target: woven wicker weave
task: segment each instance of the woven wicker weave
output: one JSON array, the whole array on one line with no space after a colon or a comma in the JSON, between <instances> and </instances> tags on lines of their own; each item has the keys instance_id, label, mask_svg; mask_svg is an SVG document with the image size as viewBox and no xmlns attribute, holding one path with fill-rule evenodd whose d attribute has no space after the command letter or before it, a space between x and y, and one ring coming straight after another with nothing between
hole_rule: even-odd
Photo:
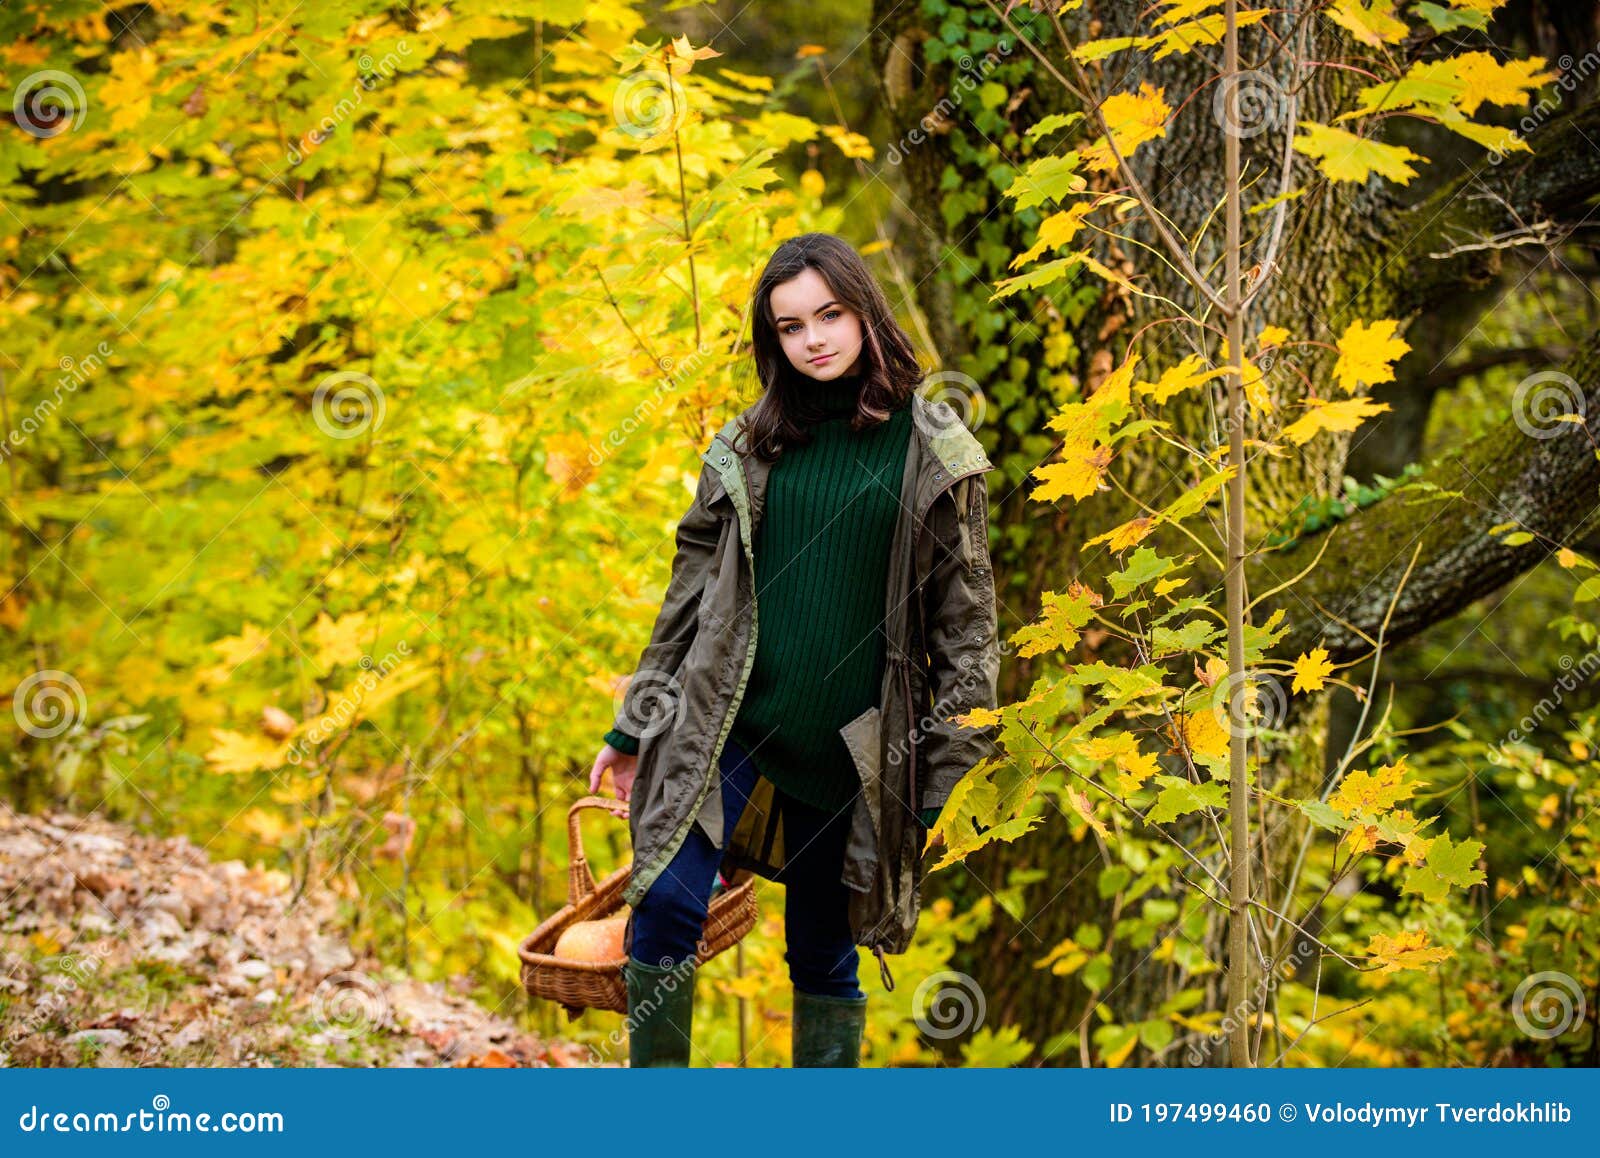
<instances>
[{"instance_id":1,"label":"woven wicker weave","mask_svg":"<svg viewBox=\"0 0 1600 1158\"><path fill-rule=\"evenodd\" d=\"M597 884L583 850L580 832L581 813L588 809L602 809L621 819L628 816L628 803L595 796L583 796L569 808L569 903L541 923L519 946L522 982L530 996L552 1000L564 1006L571 1021L588 1007L626 1013L626 984L621 970L627 956L606 962L585 962L553 957L554 944L565 929L576 922L604 919L625 909L621 895L632 871L631 864L617 869ZM702 964L738 942L754 927L758 913L752 873L739 871L728 888L712 899L695 958Z\"/></svg>"}]
</instances>

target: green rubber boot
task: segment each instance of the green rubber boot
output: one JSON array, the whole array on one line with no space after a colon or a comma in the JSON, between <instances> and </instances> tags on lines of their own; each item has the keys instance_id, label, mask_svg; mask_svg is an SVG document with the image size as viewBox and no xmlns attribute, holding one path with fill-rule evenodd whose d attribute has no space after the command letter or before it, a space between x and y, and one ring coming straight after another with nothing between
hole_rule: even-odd
<instances>
[{"instance_id":1,"label":"green rubber boot","mask_svg":"<svg viewBox=\"0 0 1600 1158\"><path fill-rule=\"evenodd\" d=\"M664 968L638 961L629 954L623 968L627 991L630 1067L690 1067L696 959L692 956L672 967Z\"/></svg>"},{"instance_id":2,"label":"green rubber boot","mask_svg":"<svg viewBox=\"0 0 1600 1158\"><path fill-rule=\"evenodd\" d=\"M809 994L795 989L793 994L792 1043L792 1064L794 1068L838 1067L859 1067L861 1048L865 1028L867 999L865 995L855 999Z\"/></svg>"}]
</instances>

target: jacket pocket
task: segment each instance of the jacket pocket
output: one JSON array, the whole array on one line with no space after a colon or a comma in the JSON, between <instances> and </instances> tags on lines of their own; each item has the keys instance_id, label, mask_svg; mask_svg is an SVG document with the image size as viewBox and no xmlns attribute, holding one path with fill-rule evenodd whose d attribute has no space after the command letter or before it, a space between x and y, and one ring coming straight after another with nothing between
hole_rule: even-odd
<instances>
[{"instance_id":1,"label":"jacket pocket","mask_svg":"<svg viewBox=\"0 0 1600 1158\"><path fill-rule=\"evenodd\" d=\"M851 756L861 784L861 790L855 801L846 846L842 880L851 888L864 892L870 891L876 878L879 858L879 835L881 831L882 717L879 706L872 706L841 728L840 733Z\"/></svg>"}]
</instances>

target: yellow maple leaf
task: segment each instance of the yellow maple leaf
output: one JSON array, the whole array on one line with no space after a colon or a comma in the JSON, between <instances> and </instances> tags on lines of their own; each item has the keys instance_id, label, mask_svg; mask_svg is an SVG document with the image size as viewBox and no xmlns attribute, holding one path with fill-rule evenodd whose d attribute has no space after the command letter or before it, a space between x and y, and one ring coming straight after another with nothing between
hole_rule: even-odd
<instances>
[{"instance_id":1,"label":"yellow maple leaf","mask_svg":"<svg viewBox=\"0 0 1600 1158\"><path fill-rule=\"evenodd\" d=\"M1003 719L1003 711L996 709L990 709L979 707L970 710L955 717L955 722L965 727L974 728L982 728L994 726L1000 724Z\"/></svg>"},{"instance_id":2,"label":"yellow maple leaf","mask_svg":"<svg viewBox=\"0 0 1600 1158\"><path fill-rule=\"evenodd\" d=\"M1449 959L1453 954L1449 948L1429 945L1428 933L1424 930L1404 930L1393 936L1379 933L1372 936L1365 950L1373 963L1379 966L1378 973L1390 973L1406 969L1418 969Z\"/></svg>"},{"instance_id":3,"label":"yellow maple leaf","mask_svg":"<svg viewBox=\"0 0 1600 1158\"><path fill-rule=\"evenodd\" d=\"M1152 397L1156 404L1163 404L1172 397L1220 375L1222 371L1209 369L1205 358L1197 354L1191 354L1162 374L1156 382L1140 381L1135 388L1141 395Z\"/></svg>"},{"instance_id":4,"label":"yellow maple leaf","mask_svg":"<svg viewBox=\"0 0 1600 1158\"><path fill-rule=\"evenodd\" d=\"M1308 121L1300 123L1305 134L1292 139L1295 150L1318 160L1320 169L1331 181L1365 182L1374 172L1403 185L1417 175L1410 162L1428 160L1404 146L1383 144L1333 126Z\"/></svg>"},{"instance_id":5,"label":"yellow maple leaf","mask_svg":"<svg viewBox=\"0 0 1600 1158\"><path fill-rule=\"evenodd\" d=\"M1375 816L1392 808L1399 801L1413 795L1415 785L1404 782L1408 769L1403 757L1394 764L1384 766L1375 772L1355 771L1348 773L1340 783L1339 788L1328 801L1330 807L1352 820L1359 815Z\"/></svg>"},{"instance_id":6,"label":"yellow maple leaf","mask_svg":"<svg viewBox=\"0 0 1600 1158\"><path fill-rule=\"evenodd\" d=\"M1155 88L1147 82L1142 84L1137 93L1126 92L1113 94L1102 103L1100 111L1117 149L1126 161L1142 143L1166 135L1166 122L1172 111L1164 98L1164 88ZM1079 150L1083 168L1099 171L1109 171L1117 165L1109 141L1102 139Z\"/></svg>"},{"instance_id":7,"label":"yellow maple leaf","mask_svg":"<svg viewBox=\"0 0 1600 1158\"><path fill-rule=\"evenodd\" d=\"M1153 59L1158 62L1168 55L1188 53L1197 47L1221 43L1226 31L1225 14L1218 12L1187 20L1171 28L1138 38L1138 47L1154 48ZM1238 10L1235 15L1235 27L1242 28L1260 21L1272 13L1272 9Z\"/></svg>"},{"instance_id":8,"label":"yellow maple leaf","mask_svg":"<svg viewBox=\"0 0 1600 1158\"><path fill-rule=\"evenodd\" d=\"M280 767L286 762L289 743L280 743L261 735L247 735L224 729L212 728L211 733L215 744L204 756L215 772L240 773Z\"/></svg>"},{"instance_id":9,"label":"yellow maple leaf","mask_svg":"<svg viewBox=\"0 0 1600 1158\"><path fill-rule=\"evenodd\" d=\"M1290 333L1287 329L1273 325L1265 325L1257 337L1258 349L1264 349L1280 345L1289 339Z\"/></svg>"},{"instance_id":10,"label":"yellow maple leaf","mask_svg":"<svg viewBox=\"0 0 1600 1158\"><path fill-rule=\"evenodd\" d=\"M1367 417L1390 410L1388 403L1378 403L1364 396L1340 401L1311 400L1306 414L1283 430L1283 436L1297 445L1302 445L1321 431L1346 432L1355 430Z\"/></svg>"},{"instance_id":11,"label":"yellow maple leaf","mask_svg":"<svg viewBox=\"0 0 1600 1158\"><path fill-rule=\"evenodd\" d=\"M870 161L874 158L874 149L869 139L861 134L839 125L824 125L822 131L839 149L847 159L862 159Z\"/></svg>"},{"instance_id":12,"label":"yellow maple leaf","mask_svg":"<svg viewBox=\"0 0 1600 1158\"><path fill-rule=\"evenodd\" d=\"M1072 242L1084 225L1084 217L1096 206L1090 201L1080 201L1063 211L1051 214L1040 223L1037 240L1033 246L1012 260L1008 268L1015 270L1029 263L1050 249L1058 249Z\"/></svg>"},{"instance_id":13,"label":"yellow maple leaf","mask_svg":"<svg viewBox=\"0 0 1600 1158\"><path fill-rule=\"evenodd\" d=\"M1394 377L1393 363L1412 348L1395 334L1398 324L1396 320L1382 319L1368 325L1358 320L1351 323L1337 343L1339 354L1334 373L1338 385L1349 394L1363 385L1371 386L1392 381Z\"/></svg>"},{"instance_id":14,"label":"yellow maple leaf","mask_svg":"<svg viewBox=\"0 0 1600 1158\"><path fill-rule=\"evenodd\" d=\"M574 431L554 434L545 441L545 467L547 475L561 488L559 493L561 500L575 499L593 479L597 472L588 438L582 433Z\"/></svg>"},{"instance_id":15,"label":"yellow maple leaf","mask_svg":"<svg viewBox=\"0 0 1600 1158\"><path fill-rule=\"evenodd\" d=\"M340 664L352 663L360 659L366 652L368 638L371 633L367 615L357 610L332 620L325 612L319 612L317 619L305 634L315 648L315 662L324 669Z\"/></svg>"},{"instance_id":16,"label":"yellow maple leaf","mask_svg":"<svg viewBox=\"0 0 1600 1158\"><path fill-rule=\"evenodd\" d=\"M1508 60L1502 63L1488 52L1476 51L1461 54L1450 58L1463 89L1457 101L1462 112L1471 117L1482 103L1514 107L1520 107L1528 103L1532 90L1555 79L1557 74L1543 71L1545 60L1541 57Z\"/></svg>"},{"instance_id":17,"label":"yellow maple leaf","mask_svg":"<svg viewBox=\"0 0 1600 1158\"><path fill-rule=\"evenodd\" d=\"M1397 18L1392 0L1369 0L1365 4L1359 0L1338 0L1326 10L1327 17L1345 29L1358 41L1371 47L1380 47L1386 44L1397 44L1404 40L1409 31L1405 22Z\"/></svg>"},{"instance_id":18,"label":"yellow maple leaf","mask_svg":"<svg viewBox=\"0 0 1600 1158\"><path fill-rule=\"evenodd\" d=\"M1157 757L1152 753L1136 750L1116 756L1115 761L1120 773L1117 784L1119 791L1126 795L1137 790L1160 770Z\"/></svg>"},{"instance_id":19,"label":"yellow maple leaf","mask_svg":"<svg viewBox=\"0 0 1600 1158\"><path fill-rule=\"evenodd\" d=\"M1292 686L1292 692L1297 693L1322 690L1326 677L1334 670L1326 648L1320 646L1294 660L1295 677Z\"/></svg>"},{"instance_id":20,"label":"yellow maple leaf","mask_svg":"<svg viewBox=\"0 0 1600 1158\"><path fill-rule=\"evenodd\" d=\"M1144 540L1155 528L1157 520L1147 517L1140 517L1122 524L1112 530L1088 540L1085 546L1093 546L1103 542L1107 543L1110 551L1117 553L1124 551Z\"/></svg>"},{"instance_id":21,"label":"yellow maple leaf","mask_svg":"<svg viewBox=\"0 0 1600 1158\"><path fill-rule=\"evenodd\" d=\"M1032 472L1040 483L1030 496L1038 501L1049 502L1068 496L1079 501L1104 488L1103 477L1112 459L1112 449L1108 446L1078 443L1063 447L1061 461L1040 466Z\"/></svg>"},{"instance_id":22,"label":"yellow maple leaf","mask_svg":"<svg viewBox=\"0 0 1600 1158\"><path fill-rule=\"evenodd\" d=\"M1215 711L1206 708L1195 712L1179 715L1176 720L1178 734L1182 742L1193 755L1221 758L1226 757L1229 751L1229 735Z\"/></svg>"},{"instance_id":23,"label":"yellow maple leaf","mask_svg":"<svg viewBox=\"0 0 1600 1158\"><path fill-rule=\"evenodd\" d=\"M1379 829L1374 825L1357 825L1348 832L1342 842L1352 856L1359 856L1375 848L1379 839Z\"/></svg>"},{"instance_id":24,"label":"yellow maple leaf","mask_svg":"<svg viewBox=\"0 0 1600 1158\"><path fill-rule=\"evenodd\" d=\"M270 641L270 635L254 625L246 622L239 634L214 641L211 646L221 656L221 661L231 669L240 665L250 658L265 651Z\"/></svg>"},{"instance_id":25,"label":"yellow maple leaf","mask_svg":"<svg viewBox=\"0 0 1600 1158\"><path fill-rule=\"evenodd\" d=\"M1058 432L1067 443L1091 441L1106 435L1109 416L1117 407L1128 403L1130 386L1140 357L1136 353L1105 378L1086 401L1064 404L1046 422L1047 427Z\"/></svg>"}]
</instances>

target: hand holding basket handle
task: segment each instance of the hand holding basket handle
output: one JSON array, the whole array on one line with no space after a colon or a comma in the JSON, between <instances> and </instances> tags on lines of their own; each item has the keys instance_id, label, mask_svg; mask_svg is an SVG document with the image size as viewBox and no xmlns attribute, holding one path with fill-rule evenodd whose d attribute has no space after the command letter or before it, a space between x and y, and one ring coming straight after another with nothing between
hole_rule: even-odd
<instances>
[{"instance_id":1,"label":"hand holding basket handle","mask_svg":"<svg viewBox=\"0 0 1600 1158\"><path fill-rule=\"evenodd\" d=\"M637 767L637 756L624 753L608 744L604 744L594 761L589 782L590 794L599 794L603 774L607 767L611 769L616 798L625 802L630 799Z\"/></svg>"}]
</instances>

